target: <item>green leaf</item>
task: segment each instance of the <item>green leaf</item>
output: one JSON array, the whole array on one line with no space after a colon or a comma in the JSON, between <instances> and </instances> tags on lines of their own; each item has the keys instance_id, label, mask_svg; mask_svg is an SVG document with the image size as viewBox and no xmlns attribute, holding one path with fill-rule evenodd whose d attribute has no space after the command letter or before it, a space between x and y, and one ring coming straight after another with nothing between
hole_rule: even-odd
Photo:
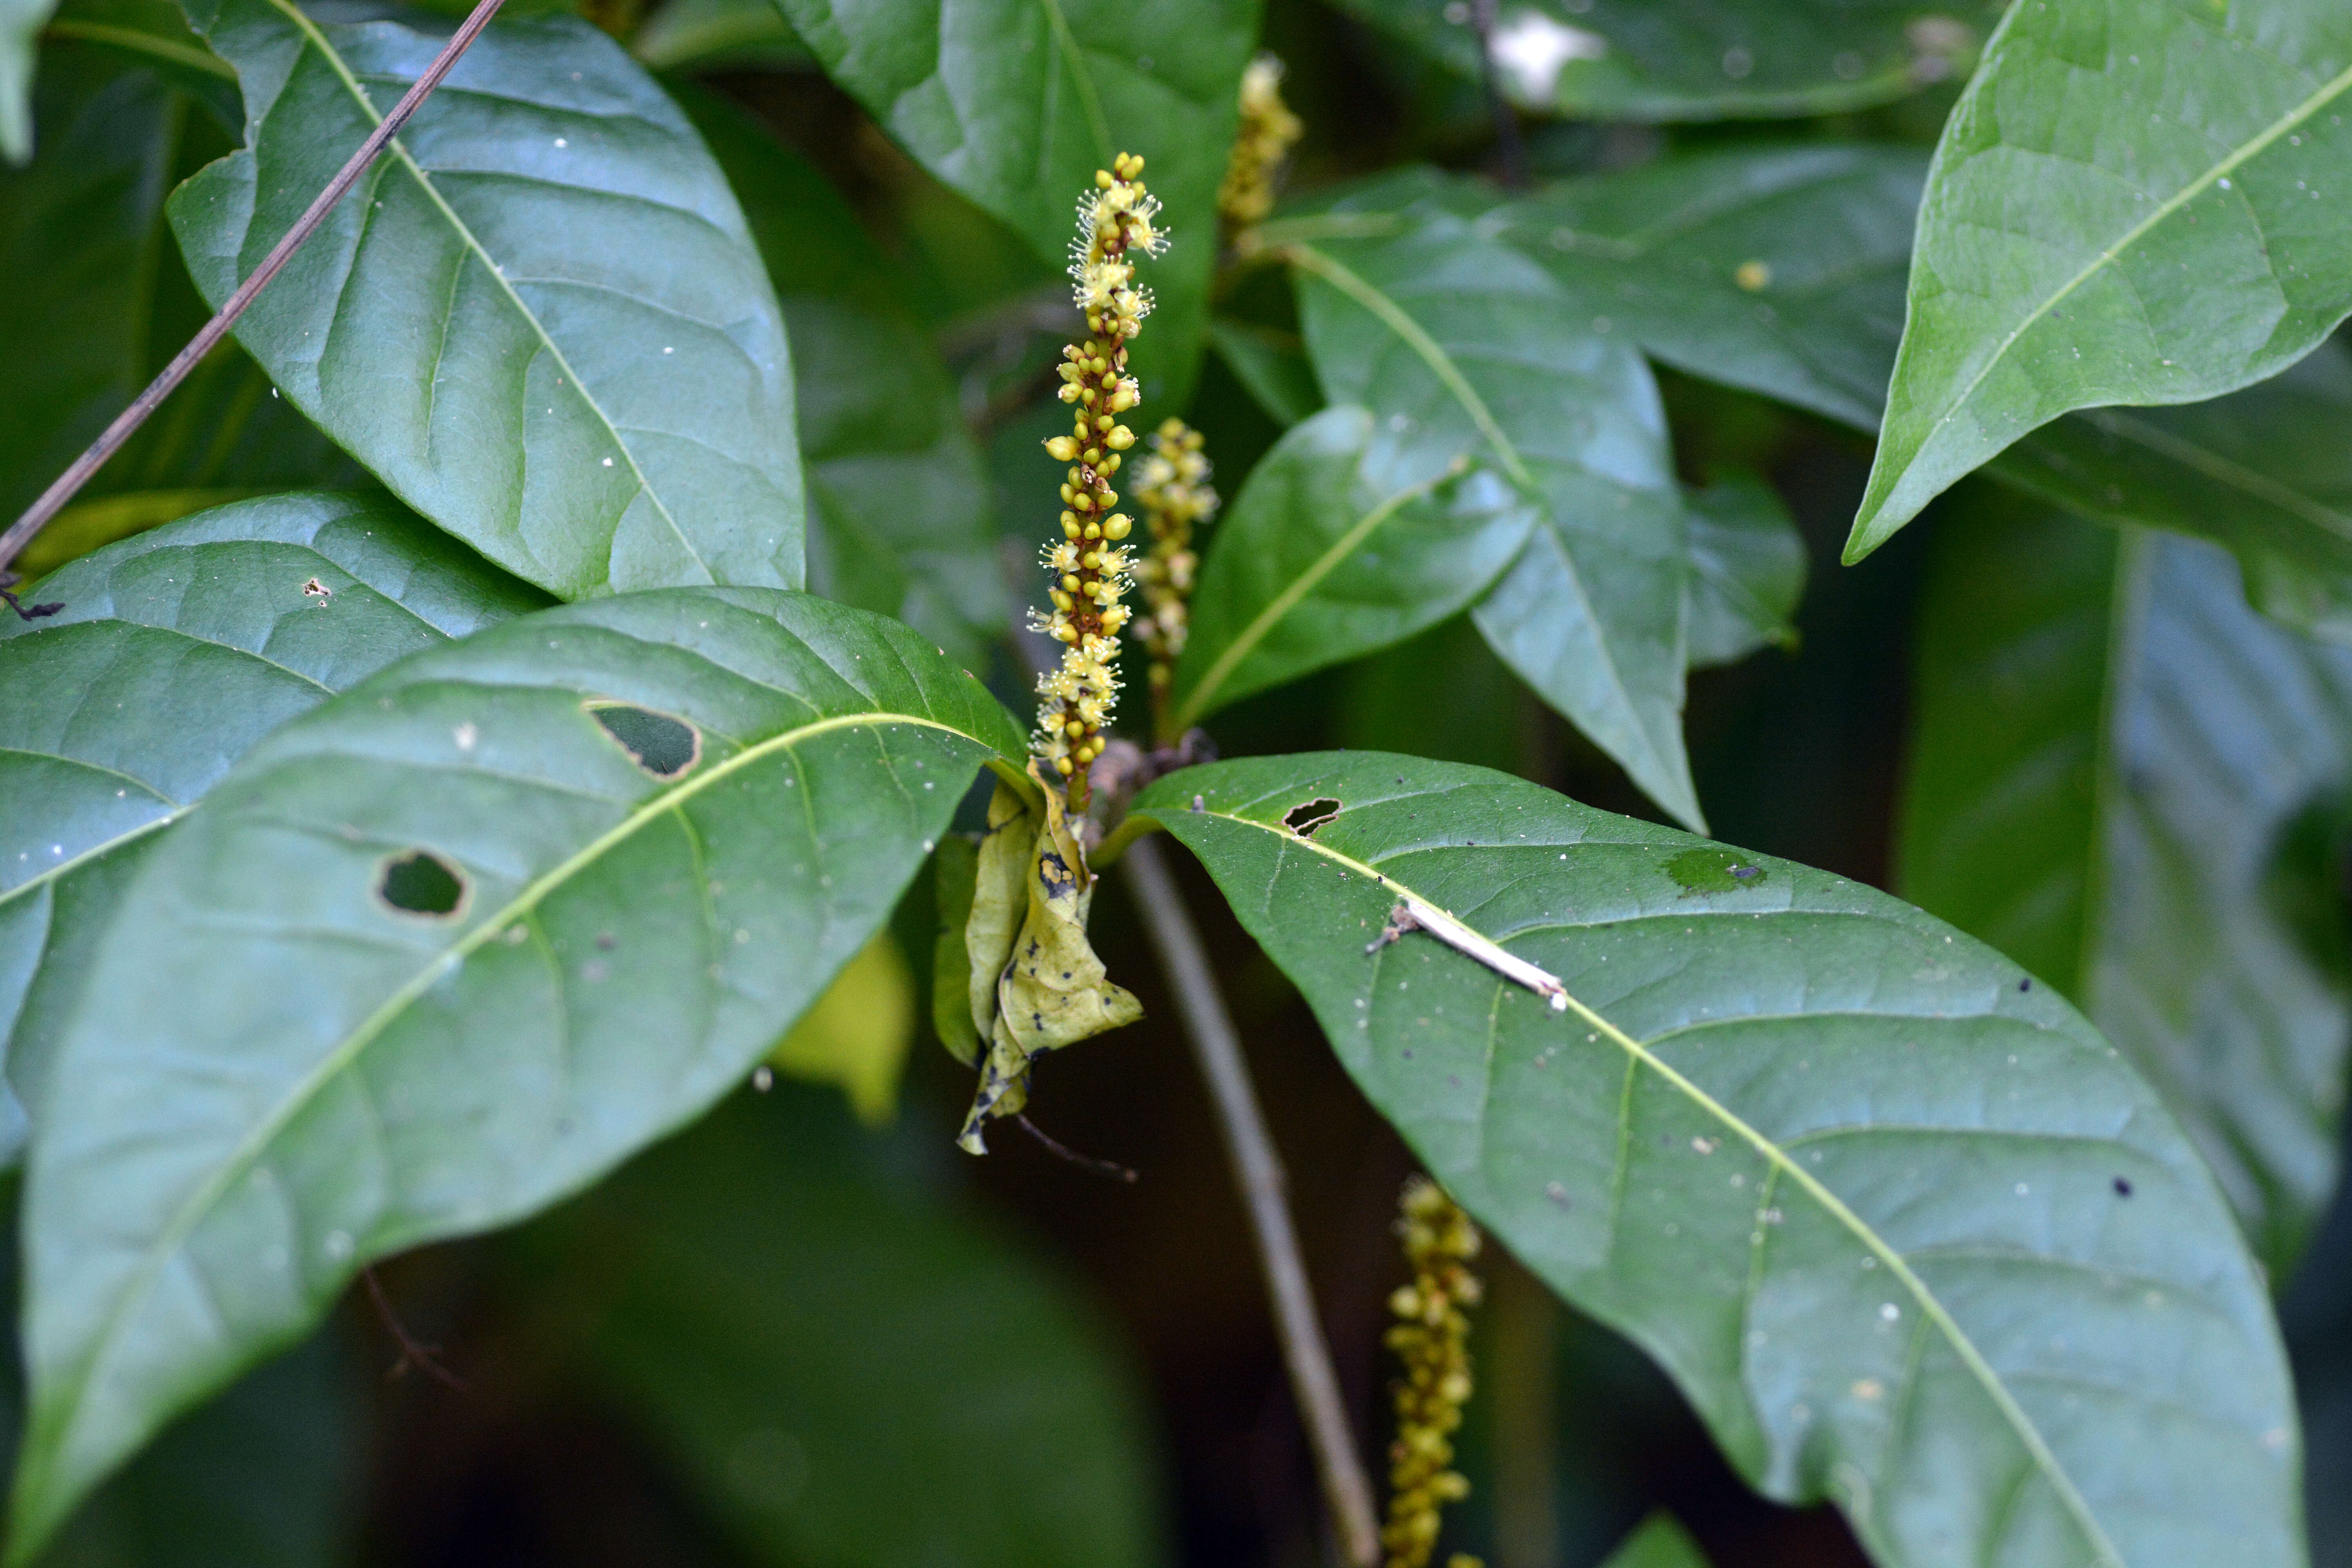
<instances>
[{"instance_id":1,"label":"green leaf","mask_svg":"<svg viewBox=\"0 0 2352 1568\"><path fill-rule=\"evenodd\" d=\"M1685 155L1561 184L1499 209L1496 233L1540 264L1586 309L1663 362L1699 377L1763 394L1860 427L1875 429L1903 319L1903 291L1926 159L1913 148L1835 142L1722 150Z\"/></svg>"},{"instance_id":2,"label":"green leaf","mask_svg":"<svg viewBox=\"0 0 2352 1568\"><path fill-rule=\"evenodd\" d=\"M1768 645L1793 650L1799 638L1791 619L1806 582L1807 564L1802 538L1776 492L1764 481L1748 474L1730 474L1706 488L1685 492L1692 573L1689 579L1688 657L1692 668L1732 663Z\"/></svg>"},{"instance_id":3,"label":"green leaf","mask_svg":"<svg viewBox=\"0 0 2352 1568\"><path fill-rule=\"evenodd\" d=\"M1189 396L1207 322L1208 292L1218 248L1216 198L1236 124L1239 79L1258 36L1257 0L881 0L849 5L833 0L776 0L825 70L928 170L1020 234L1037 256L1059 268L1069 253L1078 200L1118 151L1145 156L1147 185L1162 202L1172 248L1139 268L1139 281L1154 293L1158 306L1134 347L1147 409L1179 410Z\"/></svg>"},{"instance_id":4,"label":"green leaf","mask_svg":"<svg viewBox=\"0 0 2352 1568\"><path fill-rule=\"evenodd\" d=\"M1411 169L1348 195L1289 231L1318 231L1321 238L1276 240L1298 270L1305 339L1330 401L1370 408L1393 454L1382 465L1385 483L1398 489L1433 481L1466 458L1509 480L1538 510L1528 544L1473 611L1479 627L1507 664L1613 758L1651 797L1684 821L1701 820L1680 731L1685 660L1685 597L1689 573L1682 511L1656 387L1636 347L1622 336L1601 332L1552 279L1515 249L1487 238L1477 217L1493 201L1474 187Z\"/></svg>"},{"instance_id":5,"label":"green leaf","mask_svg":"<svg viewBox=\"0 0 2352 1568\"><path fill-rule=\"evenodd\" d=\"M359 1268L388 1252L516 1219L587 1183L639 1146L697 1114L751 1068L887 916L986 756L1023 751L1021 730L982 688L903 626L806 595L752 589L652 591L545 611L409 658L274 733L152 853L99 946L83 1001L61 1042L29 1157L27 1352L34 1410L17 1479L14 1561L26 1561L80 1495L175 1410L314 1321Z\"/></svg>"},{"instance_id":6,"label":"green leaf","mask_svg":"<svg viewBox=\"0 0 2352 1568\"><path fill-rule=\"evenodd\" d=\"M772 1096L739 1100L517 1239L535 1299L554 1302L558 1348L613 1405L634 1415L655 1449L755 1563L877 1568L938 1561L984 1568L1150 1568L1160 1563L1155 1466L1134 1378L1076 1288L996 1221L906 1176L907 1151L858 1136L824 1098L780 1087ZM1018 1463L975 1463L982 1454L1018 1455Z\"/></svg>"},{"instance_id":7,"label":"green leaf","mask_svg":"<svg viewBox=\"0 0 2352 1568\"><path fill-rule=\"evenodd\" d=\"M767 1057L774 1069L806 1081L837 1085L862 1122L882 1124L896 1117L906 1059L913 1041L916 1005L913 977L906 958L885 926L851 960Z\"/></svg>"},{"instance_id":8,"label":"green leaf","mask_svg":"<svg viewBox=\"0 0 2352 1568\"><path fill-rule=\"evenodd\" d=\"M98 1493L41 1560L41 1568L323 1568L352 1560L359 1532L354 1513L366 1482L365 1389L350 1352L331 1328L257 1369L162 1435L152 1447Z\"/></svg>"},{"instance_id":9,"label":"green leaf","mask_svg":"<svg viewBox=\"0 0 2352 1568\"><path fill-rule=\"evenodd\" d=\"M688 122L616 44L577 18L551 17L490 27L397 142L240 322L236 332L289 397L416 510L518 574L564 597L696 582L796 586L803 581L803 505L789 356L778 308L733 196ZM315 21L286 0L199 0L193 19L245 84L248 149L207 168L173 195L170 214L198 288L216 305L230 293L442 46L448 21Z\"/></svg>"},{"instance_id":10,"label":"green leaf","mask_svg":"<svg viewBox=\"0 0 2352 1568\"><path fill-rule=\"evenodd\" d=\"M2157 1086L2197 1141L2275 1278L2284 1277L2336 1191L2347 1038L2352 1038L2352 935L2340 907L2341 866L2352 830L2352 653L2286 633L2247 609L2231 561L2208 544L2132 531L2117 536L2018 503L1979 508L1938 532L1921 628L1914 762L1901 823L1902 887L1906 895L2006 951L2074 998Z\"/></svg>"},{"instance_id":11,"label":"green leaf","mask_svg":"<svg viewBox=\"0 0 2352 1568\"><path fill-rule=\"evenodd\" d=\"M9 803L0 832L0 1031L9 1089L37 1115L58 1041L120 893L169 824L184 815L244 752L280 724L406 654L540 607L545 601L384 500L299 494L242 503L175 522L79 561L26 590L35 601L64 605L54 617L29 623L0 616L0 796ZM22 1126L5 1139L12 1159Z\"/></svg>"},{"instance_id":12,"label":"green leaf","mask_svg":"<svg viewBox=\"0 0 2352 1568\"><path fill-rule=\"evenodd\" d=\"M1986 50L1985 63L1948 120L1928 179L1908 298L1908 318L1873 472L1846 552L1850 561L1870 552L1942 490L2032 429L2072 409L2118 404L2195 403L2267 378L2310 351L2352 310L2352 234L2337 215L2352 141L2341 108L2352 82L2352 13L2332 0L2274 0L2218 8L2196 0L2130 0L2090 14L2066 5L2012 7Z\"/></svg>"},{"instance_id":13,"label":"green leaf","mask_svg":"<svg viewBox=\"0 0 2352 1568\"><path fill-rule=\"evenodd\" d=\"M1312 367L1296 339L1245 322L1220 317L1210 321L1210 340L1217 353L1268 417L1286 429L1307 419L1321 408L1324 401Z\"/></svg>"},{"instance_id":14,"label":"green leaf","mask_svg":"<svg viewBox=\"0 0 2352 1568\"><path fill-rule=\"evenodd\" d=\"M828 597L903 619L967 666L981 665L1011 620L982 458L962 418L947 369L906 303L897 268L866 233L848 205L820 174L732 104L707 92L680 95L740 198L782 304L793 343L801 449L810 501L809 588Z\"/></svg>"},{"instance_id":15,"label":"green leaf","mask_svg":"<svg viewBox=\"0 0 2352 1568\"><path fill-rule=\"evenodd\" d=\"M39 153L26 169L0 172L0 268L15 281L0 300L0 339L10 345L9 374L0 378L0 515L16 516L68 466L194 332L205 315L163 224L163 202L178 171L227 146L221 125L236 117L235 76L189 32L167 0L71 0L52 27L38 92ZM232 344L207 359L21 557L18 570L36 576L128 531L258 489L350 484L362 474L269 389L266 376Z\"/></svg>"},{"instance_id":16,"label":"green leaf","mask_svg":"<svg viewBox=\"0 0 2352 1568\"><path fill-rule=\"evenodd\" d=\"M1505 775L1387 754L1249 759L1178 772L1135 802L1202 858L1244 925L1305 994L1346 1068L1450 1193L1564 1298L1635 1339L1675 1377L1737 1468L1774 1499L1837 1500L1877 1562L1890 1566L2302 1563L2296 1410L2264 1289L2210 1174L2154 1094L2063 999L1998 954L1890 897L1826 874L1592 810ZM1381 942L1408 897L1466 943L1494 942L1561 988L1556 1005L1422 929ZM1283 820L1306 802L1339 804L1306 838Z\"/></svg>"},{"instance_id":17,"label":"green leaf","mask_svg":"<svg viewBox=\"0 0 2352 1568\"><path fill-rule=\"evenodd\" d=\"M1496 80L1509 100L1532 110L1599 120L1667 121L1810 116L1840 112L1886 101L1965 72L1999 12L1979 0L1540 0L1504 11L1494 32ZM1475 80L1482 74L1478 46L1468 15L1411 0L1341 0L1345 8Z\"/></svg>"},{"instance_id":18,"label":"green leaf","mask_svg":"<svg viewBox=\"0 0 2352 1568\"><path fill-rule=\"evenodd\" d=\"M1830 145L1701 153L1569 184L1506 208L1500 233L1654 356L1688 373L1874 429L1900 333L1902 289L1923 166L1910 149ZM2352 351L2326 343L2284 374L2207 404L2072 414L2029 434L1990 463L1992 476L2104 523L2148 525L2218 540L2241 557L2255 603L2287 624L2352 641L2352 474L2332 433L2352 416Z\"/></svg>"},{"instance_id":19,"label":"green leaf","mask_svg":"<svg viewBox=\"0 0 2352 1568\"><path fill-rule=\"evenodd\" d=\"M2352 349L2331 341L2278 377L2210 402L2179 407L2101 410L2072 416L2032 434L1992 465L1997 478L2098 522L2157 527L2215 541L2230 548L2243 568L2248 596L2257 607L2284 624L2340 642L2352 643L2352 454L2338 437L2352 422Z\"/></svg>"},{"instance_id":20,"label":"green leaf","mask_svg":"<svg viewBox=\"0 0 2352 1568\"><path fill-rule=\"evenodd\" d=\"M29 160L34 147L33 87L38 35L54 7L54 0L0 0L0 157L18 165Z\"/></svg>"},{"instance_id":21,"label":"green leaf","mask_svg":"<svg viewBox=\"0 0 2352 1568\"><path fill-rule=\"evenodd\" d=\"M1707 1560L1693 1538L1671 1514L1661 1511L1652 1514L1604 1563L1601 1568L1708 1568Z\"/></svg>"},{"instance_id":22,"label":"green leaf","mask_svg":"<svg viewBox=\"0 0 2352 1568\"><path fill-rule=\"evenodd\" d=\"M1459 612L1486 591L1526 544L1535 511L1501 477L1482 469L1408 477L1413 458L1363 406L1329 407L1292 428L1255 467L1213 536L1193 604L1189 636L1171 691L1169 731L1179 734L1227 703L1308 672L1388 647Z\"/></svg>"},{"instance_id":23,"label":"green leaf","mask_svg":"<svg viewBox=\"0 0 2352 1568\"><path fill-rule=\"evenodd\" d=\"M631 53L656 71L708 71L720 69L814 69L815 59L792 29L773 0L669 0L638 26L628 41Z\"/></svg>"}]
</instances>

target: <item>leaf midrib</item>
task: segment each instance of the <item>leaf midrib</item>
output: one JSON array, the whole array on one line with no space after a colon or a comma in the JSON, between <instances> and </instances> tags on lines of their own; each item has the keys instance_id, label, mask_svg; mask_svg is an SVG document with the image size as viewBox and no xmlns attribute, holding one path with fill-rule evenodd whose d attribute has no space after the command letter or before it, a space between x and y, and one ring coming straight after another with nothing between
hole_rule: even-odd
<instances>
[{"instance_id":1,"label":"leaf midrib","mask_svg":"<svg viewBox=\"0 0 2352 1568\"><path fill-rule=\"evenodd\" d=\"M1360 304L1411 347L1465 410L1495 449L1509 476L1520 486L1532 489L1536 481L1517 450L1487 405L1450 355L1414 318L1385 292L1328 254L1303 242L1283 246L1282 253L1298 266L1328 281Z\"/></svg>"},{"instance_id":2,"label":"leaf midrib","mask_svg":"<svg viewBox=\"0 0 2352 1568\"><path fill-rule=\"evenodd\" d=\"M2112 1568L2125 1568L2124 1561L2040 1432L1969 1338L1900 1254L1834 1194L1772 1141L1589 1005L1570 989L1565 993L1570 1010L1625 1052L1631 1062L1649 1068L1762 1156L1776 1172L1791 1179L1868 1249L1909 1292L1922 1315L1934 1324L1995 1405L2104 1563ZM1371 880L1375 885L1440 905L1370 865L1333 849L1316 837L1302 837L1287 830L1217 809L1206 814L1274 836L1286 847L1300 847Z\"/></svg>"},{"instance_id":3,"label":"leaf midrib","mask_svg":"<svg viewBox=\"0 0 2352 1568\"><path fill-rule=\"evenodd\" d=\"M2290 513L2342 542L2352 543L2352 518L2214 449L2153 423L2114 409L2087 411L2083 416L2094 426L2139 446L2158 456L2169 458L2220 484Z\"/></svg>"},{"instance_id":4,"label":"leaf midrib","mask_svg":"<svg viewBox=\"0 0 2352 1568\"><path fill-rule=\"evenodd\" d=\"M652 822L671 814L704 790L752 763L822 733L861 726L914 725L960 736L992 752L987 742L950 724L910 714L866 711L813 721L753 744L647 800L622 820L531 882L458 941L436 955L365 1017L286 1093L186 1201L154 1243L105 1320L84 1363L82 1375L42 1405L53 1410L61 1395L73 1398L75 1426L82 1410L79 1395L109 1353L134 1302L143 1300L158 1274L231 1185L243 1177L283 1128L436 983L589 865ZM18 1477L17 1496L22 1500L38 1477L29 1469ZM39 1448L44 1456L60 1455L68 1445L62 1439Z\"/></svg>"},{"instance_id":5,"label":"leaf midrib","mask_svg":"<svg viewBox=\"0 0 2352 1568\"><path fill-rule=\"evenodd\" d=\"M2348 66L2291 111L2187 183L2050 294L2001 339L1993 352L1986 356L1966 387L1951 400L1913 449L1915 456L1958 415L2022 336L2084 283L2188 204L2323 109L2352 85L2352 66ZM1979 72L1977 87L1991 79L1991 72ZM2013 9L2004 26L2021 13Z\"/></svg>"},{"instance_id":6,"label":"leaf midrib","mask_svg":"<svg viewBox=\"0 0 2352 1568\"><path fill-rule=\"evenodd\" d=\"M1447 469L1382 500L1352 524L1295 579L1282 589L1243 629L1215 660L1188 697L1172 721L1171 728L1179 734L1196 721L1235 668L1314 587L1365 543L1368 539L1401 510L1457 475L1451 465Z\"/></svg>"},{"instance_id":7,"label":"leaf midrib","mask_svg":"<svg viewBox=\"0 0 2352 1568\"><path fill-rule=\"evenodd\" d=\"M559 367L581 403L594 416L625 461L641 491L709 581L719 581L643 471L635 452L612 418L584 384L535 312L524 301L470 227L450 205L397 136L387 150L402 164L469 252L481 264ZM381 125L383 120L353 71L320 29L290 0L268 0L270 5L289 18L338 77L372 125Z\"/></svg>"}]
</instances>

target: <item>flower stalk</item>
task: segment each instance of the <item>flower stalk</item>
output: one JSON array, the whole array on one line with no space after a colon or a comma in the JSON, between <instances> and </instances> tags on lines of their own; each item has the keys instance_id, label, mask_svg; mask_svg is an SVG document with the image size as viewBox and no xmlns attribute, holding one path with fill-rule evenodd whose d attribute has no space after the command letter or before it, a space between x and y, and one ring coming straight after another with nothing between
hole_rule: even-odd
<instances>
[{"instance_id":1,"label":"flower stalk","mask_svg":"<svg viewBox=\"0 0 2352 1568\"><path fill-rule=\"evenodd\" d=\"M1271 53L1257 56L1244 71L1239 96L1239 125L1219 195L1219 212L1230 230L1240 231L1260 222L1274 209L1276 177L1291 148L1303 134L1304 126L1281 98L1282 62Z\"/></svg>"},{"instance_id":2,"label":"flower stalk","mask_svg":"<svg viewBox=\"0 0 2352 1568\"><path fill-rule=\"evenodd\" d=\"M1032 611L1031 625L1064 646L1061 662L1037 683L1040 700L1033 750L1045 768L1064 782L1072 816L1083 815L1088 804L1088 766L1100 756L1120 685L1117 672L1120 631L1134 613L1123 601L1131 587L1130 517L1113 510L1119 498L1110 484L1137 437L1120 417L1140 403L1139 388L1128 371L1129 350L1152 301L1134 282L1134 257L1159 255L1167 240L1152 223L1160 206L1140 180L1144 159L1124 152L1095 177L1097 189L1082 198L1070 271L1089 336L1064 349L1059 397L1075 411L1072 432L1044 442L1050 456L1069 466L1060 490L1062 539L1047 544L1042 558L1051 576L1050 612Z\"/></svg>"},{"instance_id":3,"label":"flower stalk","mask_svg":"<svg viewBox=\"0 0 2352 1568\"><path fill-rule=\"evenodd\" d=\"M1444 1505L1468 1496L1468 1481L1453 1468L1452 1437L1473 1390L1465 1309L1481 1300L1482 1283L1465 1266L1481 1249L1478 1228L1436 1183L1416 1176L1403 1189L1398 1229L1414 1279L1391 1295L1390 1308L1398 1321L1384 1341L1400 1357L1404 1375L1394 1387L1398 1433L1391 1450L1391 1499L1382 1538L1388 1568L1426 1568L1438 1539ZM1456 1553L1448 1568L1476 1568L1476 1560Z\"/></svg>"},{"instance_id":4,"label":"flower stalk","mask_svg":"<svg viewBox=\"0 0 2352 1568\"><path fill-rule=\"evenodd\" d=\"M1145 607L1135 632L1150 658L1149 679L1155 715L1162 715L1175 665L1186 645L1189 599L1196 575L1199 557L1193 548L1194 528L1212 520L1219 505L1218 494L1208 483L1212 471L1202 434L1171 416L1151 437L1152 452L1139 464L1136 496L1142 508L1151 541L1149 552L1134 571Z\"/></svg>"}]
</instances>

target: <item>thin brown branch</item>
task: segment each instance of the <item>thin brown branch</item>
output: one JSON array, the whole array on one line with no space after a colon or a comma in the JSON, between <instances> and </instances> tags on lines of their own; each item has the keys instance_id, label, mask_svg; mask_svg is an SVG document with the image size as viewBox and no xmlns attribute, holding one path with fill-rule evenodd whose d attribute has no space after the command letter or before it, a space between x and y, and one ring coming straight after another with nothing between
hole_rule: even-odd
<instances>
[{"instance_id":1,"label":"thin brown branch","mask_svg":"<svg viewBox=\"0 0 2352 1568\"><path fill-rule=\"evenodd\" d=\"M1068 1163L1132 1185L1139 1180L1139 1173L1134 1169L1113 1161L1086 1154L1064 1144L1042 1130L1024 1114L1016 1112L1012 1118L1024 1131L1049 1152Z\"/></svg>"},{"instance_id":2,"label":"thin brown branch","mask_svg":"<svg viewBox=\"0 0 2352 1568\"><path fill-rule=\"evenodd\" d=\"M1168 977L1191 1043L1205 1077L1253 1228L1289 1375L1346 1562L1355 1568L1375 1568L1381 1554L1371 1486L1356 1447L1286 1200L1286 1180L1260 1109L1237 1036L1213 980L1205 952L1154 837L1141 837L1128 846L1120 860L1147 932Z\"/></svg>"},{"instance_id":3,"label":"thin brown branch","mask_svg":"<svg viewBox=\"0 0 2352 1568\"><path fill-rule=\"evenodd\" d=\"M470 1393L468 1385L439 1363L437 1348L421 1343L408 1331L394 1309L373 1267L362 1269L362 1278L383 1326L402 1352L390 1371L395 1376L413 1364L457 1394Z\"/></svg>"},{"instance_id":4,"label":"thin brown branch","mask_svg":"<svg viewBox=\"0 0 2352 1568\"><path fill-rule=\"evenodd\" d=\"M442 81L499 10L504 0L479 0L475 8L426 69L229 300L139 396L111 422L97 440L0 536L0 573L4 571L227 333L261 291L324 221Z\"/></svg>"}]
</instances>

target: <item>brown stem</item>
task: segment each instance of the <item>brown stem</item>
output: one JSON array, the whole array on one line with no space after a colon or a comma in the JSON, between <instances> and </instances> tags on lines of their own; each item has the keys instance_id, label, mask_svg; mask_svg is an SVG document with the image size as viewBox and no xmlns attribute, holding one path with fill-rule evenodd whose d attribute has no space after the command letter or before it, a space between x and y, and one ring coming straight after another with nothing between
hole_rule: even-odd
<instances>
[{"instance_id":1,"label":"brown stem","mask_svg":"<svg viewBox=\"0 0 2352 1568\"><path fill-rule=\"evenodd\" d=\"M1170 981L1189 1037L1208 1084L1264 1268L1283 1353L1346 1562L1355 1568L1374 1568L1381 1550L1371 1487L1358 1454L1287 1204L1285 1174L1258 1103L1234 1026L1214 984L1205 952L1155 838L1142 837L1129 845L1120 860L1150 939Z\"/></svg>"},{"instance_id":2,"label":"brown stem","mask_svg":"<svg viewBox=\"0 0 2352 1568\"><path fill-rule=\"evenodd\" d=\"M392 1370L395 1375L413 1364L458 1394L469 1393L468 1385L439 1363L436 1347L427 1346L415 1340L395 1312L373 1267L362 1269L362 1278L383 1325L402 1352Z\"/></svg>"},{"instance_id":3,"label":"brown stem","mask_svg":"<svg viewBox=\"0 0 2352 1568\"><path fill-rule=\"evenodd\" d=\"M504 0L481 0L428 68L217 313L98 438L0 537L0 571L4 571L226 335L260 292L310 237L439 84L499 10Z\"/></svg>"}]
</instances>

